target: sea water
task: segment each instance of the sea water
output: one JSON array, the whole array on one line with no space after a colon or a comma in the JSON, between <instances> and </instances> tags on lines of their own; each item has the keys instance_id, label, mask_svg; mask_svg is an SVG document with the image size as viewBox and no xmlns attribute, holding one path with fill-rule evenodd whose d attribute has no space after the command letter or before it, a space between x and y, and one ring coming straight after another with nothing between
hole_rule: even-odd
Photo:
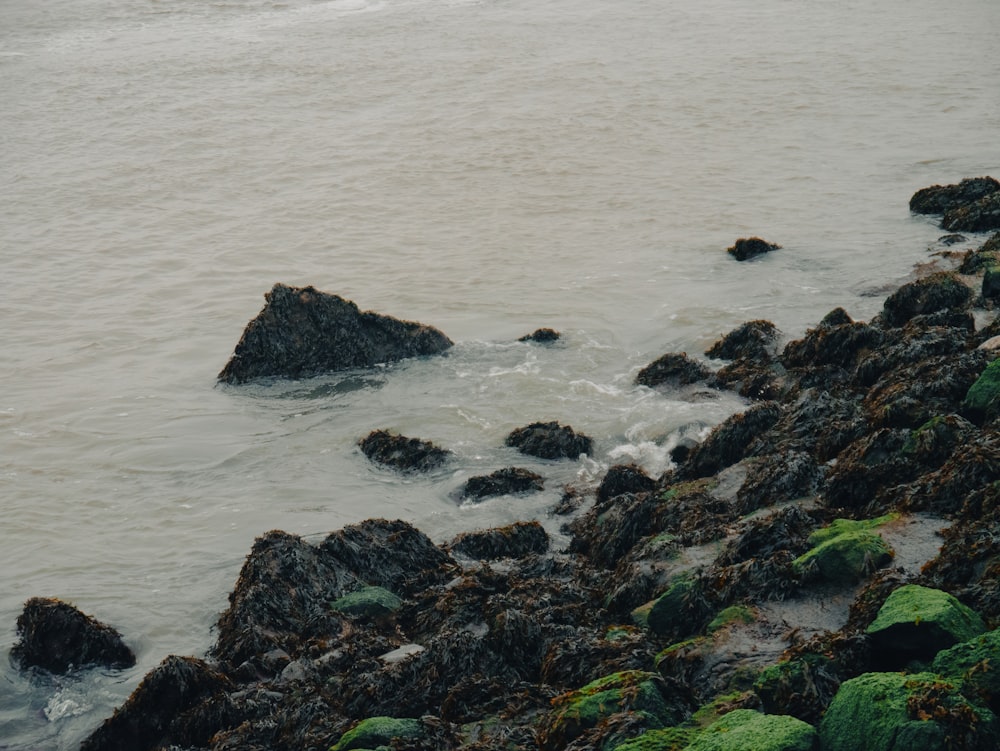
<instances>
[{"instance_id":1,"label":"sea water","mask_svg":"<svg viewBox=\"0 0 1000 751\"><path fill-rule=\"evenodd\" d=\"M681 433L698 434L744 406L740 398L702 388L656 391L633 385L636 371L666 351L701 355L719 337L747 319L767 318L793 339L837 305L866 320L917 264L942 263L934 219L909 215L906 201L920 187L1000 171L1000 5L993 0L838 2L711 0L397 0L269 1L0 0L0 501L0 650L8 652L23 602L33 596L60 597L119 629L139 657L132 671L89 670L59 677L20 673L0 658L0 749L74 749L167 654L203 655L214 640L213 626L255 536L275 527L312 539L368 517L405 518L442 543L465 529L539 518L559 545L566 541L551 511L566 484L589 488L611 464L635 461L655 475L669 467L669 449ZM303 381L220 387L214 379L271 286L278 281L334 292L378 312L437 326L457 343L446 356ZM357 449L357 439L380 427L428 440L455 453L443 470L406 477L372 465ZM502 443L509 430L537 420L557 420L595 438L592 458L547 463L518 455ZM515 464L545 475L545 492L462 504L454 493L470 477ZM754 235L781 245L781 250L743 264L724 253L737 238ZM563 332L555 346L518 343L516 339L543 325Z\"/></svg>"}]
</instances>

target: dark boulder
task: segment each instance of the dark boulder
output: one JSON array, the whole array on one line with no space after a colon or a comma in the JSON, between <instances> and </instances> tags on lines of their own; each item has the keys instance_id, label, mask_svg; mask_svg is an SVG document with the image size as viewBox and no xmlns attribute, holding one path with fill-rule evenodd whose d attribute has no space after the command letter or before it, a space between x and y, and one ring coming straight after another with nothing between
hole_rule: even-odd
<instances>
[{"instance_id":1,"label":"dark boulder","mask_svg":"<svg viewBox=\"0 0 1000 751\"><path fill-rule=\"evenodd\" d=\"M788 343L781 354L781 360L786 368L805 368L830 365L850 370L858 360L879 346L884 338L883 332L876 327L863 322L843 321L839 315L829 314L820 325L807 331L805 337ZM831 323L824 323L829 319Z\"/></svg>"},{"instance_id":2,"label":"dark boulder","mask_svg":"<svg viewBox=\"0 0 1000 751\"><path fill-rule=\"evenodd\" d=\"M943 214L950 210L973 203L984 197L1000 190L1000 183L991 177L965 178L958 184L944 186L936 185L919 190L910 198L909 207L912 212L923 214Z\"/></svg>"},{"instance_id":3,"label":"dark boulder","mask_svg":"<svg viewBox=\"0 0 1000 751\"><path fill-rule=\"evenodd\" d=\"M452 346L451 340L435 328L414 322L404 321L367 311L361 312L355 303L338 296L319 291L312 287L291 287L278 283L265 296L266 304L257 317L248 323L231 359L217 377L220 381L235 384L267 376L302 378L330 372L369 367L410 357L438 354Z\"/></svg>"},{"instance_id":4,"label":"dark boulder","mask_svg":"<svg viewBox=\"0 0 1000 751\"><path fill-rule=\"evenodd\" d=\"M519 522L503 527L460 534L449 545L451 551L479 560L491 560L503 558L522 558L529 555L545 553L549 545L549 537L539 522Z\"/></svg>"},{"instance_id":5,"label":"dark boulder","mask_svg":"<svg viewBox=\"0 0 1000 751\"><path fill-rule=\"evenodd\" d=\"M784 389L784 381L770 364L761 361L748 359L739 359L726 365L714 373L708 381L708 385L714 388L733 390L745 398L758 401L776 400L782 396Z\"/></svg>"},{"instance_id":6,"label":"dark boulder","mask_svg":"<svg viewBox=\"0 0 1000 751\"><path fill-rule=\"evenodd\" d=\"M561 337L560 333L550 328L539 328L533 332L518 339L519 342L549 343L556 341Z\"/></svg>"},{"instance_id":7,"label":"dark boulder","mask_svg":"<svg viewBox=\"0 0 1000 751\"><path fill-rule=\"evenodd\" d=\"M1000 191L997 191L970 204L952 209L945 213L941 223L942 228L951 231L985 232L1000 229Z\"/></svg>"},{"instance_id":8,"label":"dark boulder","mask_svg":"<svg viewBox=\"0 0 1000 751\"><path fill-rule=\"evenodd\" d=\"M55 673L65 673L73 669L93 665L111 668L126 668L135 665L135 656L116 629L99 622L71 605L55 599L33 598L26 602L22 613L17 620L18 643L11 649L11 655L22 668L37 667Z\"/></svg>"},{"instance_id":9,"label":"dark boulder","mask_svg":"<svg viewBox=\"0 0 1000 751\"><path fill-rule=\"evenodd\" d=\"M441 466L450 455L449 451L439 448L429 441L397 435L385 430L377 430L362 439L358 444L362 452L372 461L401 471L427 471Z\"/></svg>"},{"instance_id":10,"label":"dark boulder","mask_svg":"<svg viewBox=\"0 0 1000 751\"><path fill-rule=\"evenodd\" d=\"M399 520L370 519L358 524L348 526L329 535L319 546L321 552L332 557L355 576L369 584L384 587L405 597L415 594L429 587L447 582L456 574L457 566L454 560L425 534L407 522Z\"/></svg>"},{"instance_id":11,"label":"dark boulder","mask_svg":"<svg viewBox=\"0 0 1000 751\"><path fill-rule=\"evenodd\" d=\"M636 493L652 491L656 486L656 481L649 477L638 465L629 464L627 465L613 465L606 473L597 491L597 501L602 502L626 493Z\"/></svg>"},{"instance_id":12,"label":"dark boulder","mask_svg":"<svg viewBox=\"0 0 1000 751\"><path fill-rule=\"evenodd\" d=\"M735 360L741 359L758 360L769 360L779 331L772 322L765 320L753 320L742 324L716 342L705 352L706 356L714 359Z\"/></svg>"},{"instance_id":13,"label":"dark boulder","mask_svg":"<svg viewBox=\"0 0 1000 751\"><path fill-rule=\"evenodd\" d=\"M506 438L505 445L518 449L521 453L545 459L577 458L582 454L590 455L593 449L593 440L586 435L577 433L569 426L563 426L553 420L552 422L537 422L514 430Z\"/></svg>"},{"instance_id":14,"label":"dark boulder","mask_svg":"<svg viewBox=\"0 0 1000 751\"><path fill-rule=\"evenodd\" d=\"M703 365L690 358L684 353L667 353L645 367L636 376L635 384L652 387L664 384L679 385L685 385L706 380L711 376L711 371Z\"/></svg>"},{"instance_id":15,"label":"dark boulder","mask_svg":"<svg viewBox=\"0 0 1000 751\"><path fill-rule=\"evenodd\" d=\"M696 479L710 476L740 460L751 453L753 441L773 427L781 417L782 409L780 405L774 402L763 402L729 418L715 428L704 441L693 449L684 462L676 470L676 479Z\"/></svg>"},{"instance_id":16,"label":"dark boulder","mask_svg":"<svg viewBox=\"0 0 1000 751\"><path fill-rule=\"evenodd\" d=\"M304 649L310 638L330 638L340 632L341 619L329 610L329 603L362 586L362 582L338 560L298 537L281 531L271 531L256 540L243 566L234 590L229 596L230 605L217 622L218 636L213 655L233 669L276 648L294 656Z\"/></svg>"},{"instance_id":17,"label":"dark boulder","mask_svg":"<svg viewBox=\"0 0 1000 751\"><path fill-rule=\"evenodd\" d=\"M146 676L127 701L89 737L81 744L80 751L119 751L125 749L141 751L170 747L207 747L210 738L228 722L206 716L204 704L214 697L222 695L232 687L228 679L202 661L194 658L170 656Z\"/></svg>"},{"instance_id":18,"label":"dark boulder","mask_svg":"<svg viewBox=\"0 0 1000 751\"><path fill-rule=\"evenodd\" d=\"M476 476L469 479L461 491L462 498L469 498L478 500L486 498L505 495L520 494L544 490L544 478L540 475L527 469L514 467L507 467L496 471L486 476Z\"/></svg>"},{"instance_id":19,"label":"dark boulder","mask_svg":"<svg viewBox=\"0 0 1000 751\"><path fill-rule=\"evenodd\" d=\"M757 457L746 461L747 476L737 493L737 500L742 511L748 513L756 509L811 495L815 493L823 478L823 472L813 457L807 453L800 451L789 451Z\"/></svg>"},{"instance_id":20,"label":"dark boulder","mask_svg":"<svg viewBox=\"0 0 1000 751\"><path fill-rule=\"evenodd\" d=\"M726 250L731 255L738 261L743 261L781 248L781 246L769 243L762 239L757 237L738 239L733 246Z\"/></svg>"},{"instance_id":21,"label":"dark boulder","mask_svg":"<svg viewBox=\"0 0 1000 751\"><path fill-rule=\"evenodd\" d=\"M904 326L913 317L950 309L964 309L969 303L972 296L972 290L954 275L948 272L939 272L904 285L885 300L880 320L890 327Z\"/></svg>"}]
</instances>

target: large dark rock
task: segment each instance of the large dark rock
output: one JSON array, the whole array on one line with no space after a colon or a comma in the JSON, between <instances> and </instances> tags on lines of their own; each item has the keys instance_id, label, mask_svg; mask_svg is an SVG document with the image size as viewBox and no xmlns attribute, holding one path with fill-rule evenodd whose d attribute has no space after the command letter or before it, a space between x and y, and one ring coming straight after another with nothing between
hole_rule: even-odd
<instances>
[{"instance_id":1,"label":"large dark rock","mask_svg":"<svg viewBox=\"0 0 1000 751\"><path fill-rule=\"evenodd\" d=\"M738 261L743 261L781 248L781 246L769 243L762 239L757 237L738 239L733 246L726 250L731 255Z\"/></svg>"},{"instance_id":2,"label":"large dark rock","mask_svg":"<svg viewBox=\"0 0 1000 751\"><path fill-rule=\"evenodd\" d=\"M294 655L303 649L310 638L328 638L340 632L341 619L329 610L329 603L362 586L362 582L336 558L296 536L280 531L271 531L256 540L244 564L234 590L229 596L230 605L218 622L218 638L214 651L216 658L233 668L275 649Z\"/></svg>"},{"instance_id":3,"label":"large dark rock","mask_svg":"<svg viewBox=\"0 0 1000 751\"><path fill-rule=\"evenodd\" d=\"M602 502L626 493L638 493L652 491L656 486L656 481L649 477L642 468L635 464L613 465L607 472L601 482L597 492L597 502Z\"/></svg>"},{"instance_id":4,"label":"large dark rock","mask_svg":"<svg viewBox=\"0 0 1000 751\"><path fill-rule=\"evenodd\" d=\"M569 426L562 426L557 421L543 423L538 422L516 429L509 434L505 441L506 445L517 449L522 453L546 459L577 458L582 454L590 454L593 449L593 440L586 435L577 433Z\"/></svg>"},{"instance_id":5,"label":"large dark rock","mask_svg":"<svg viewBox=\"0 0 1000 751\"><path fill-rule=\"evenodd\" d=\"M973 203L984 197L1000 190L1000 183L991 177L965 178L958 184L944 186L936 185L918 190L911 198L909 204L910 210L916 213L927 214L943 214L949 210Z\"/></svg>"},{"instance_id":6,"label":"large dark rock","mask_svg":"<svg viewBox=\"0 0 1000 751\"><path fill-rule=\"evenodd\" d=\"M449 451L439 448L429 441L397 435L385 430L378 430L371 433L359 442L360 450L372 461L401 471L427 471L442 465L450 455Z\"/></svg>"},{"instance_id":7,"label":"large dark rock","mask_svg":"<svg viewBox=\"0 0 1000 751\"><path fill-rule=\"evenodd\" d=\"M232 688L230 681L222 674L195 658L170 656L146 676L127 701L89 737L81 744L80 751L143 751L171 747L205 747L220 724L227 724L224 718L205 711L204 703Z\"/></svg>"},{"instance_id":8,"label":"large dark rock","mask_svg":"<svg viewBox=\"0 0 1000 751\"><path fill-rule=\"evenodd\" d=\"M355 303L338 296L319 291L312 287L297 288L278 283L265 296L266 304L257 317L248 323L231 359L219 374L219 380L228 383L241 383L257 378L270 376L300 378L336 371L370 367L411 357L438 354L452 346L451 340L435 328L414 322L403 321L368 311L361 312Z\"/></svg>"},{"instance_id":9,"label":"large dark rock","mask_svg":"<svg viewBox=\"0 0 1000 751\"><path fill-rule=\"evenodd\" d=\"M486 476L476 476L469 479L463 488L461 494L463 498L482 499L491 497L540 491L544 489L544 478L540 475L524 468L508 467L496 471Z\"/></svg>"},{"instance_id":10,"label":"large dark rock","mask_svg":"<svg viewBox=\"0 0 1000 751\"><path fill-rule=\"evenodd\" d=\"M973 203L946 211L941 223L942 228L951 231L983 232L1000 229L1000 191L983 197Z\"/></svg>"},{"instance_id":11,"label":"large dark rock","mask_svg":"<svg viewBox=\"0 0 1000 751\"><path fill-rule=\"evenodd\" d=\"M636 384L652 387L664 384L685 385L706 380L711 374L711 370L689 357L684 353L667 353L645 367L636 376Z\"/></svg>"},{"instance_id":12,"label":"large dark rock","mask_svg":"<svg viewBox=\"0 0 1000 751\"><path fill-rule=\"evenodd\" d=\"M55 599L33 598L27 601L17 621L18 643L11 649L11 655L22 668L38 667L54 673L65 673L75 668L97 665L112 668L126 668L135 664L135 656L116 629L99 622L71 605Z\"/></svg>"}]
</instances>

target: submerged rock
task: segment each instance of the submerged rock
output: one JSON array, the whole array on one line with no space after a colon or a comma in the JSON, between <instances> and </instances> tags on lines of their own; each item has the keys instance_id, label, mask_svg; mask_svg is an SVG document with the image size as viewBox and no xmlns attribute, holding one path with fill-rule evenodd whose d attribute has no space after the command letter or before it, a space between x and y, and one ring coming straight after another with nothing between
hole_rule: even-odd
<instances>
[{"instance_id":1,"label":"submerged rock","mask_svg":"<svg viewBox=\"0 0 1000 751\"><path fill-rule=\"evenodd\" d=\"M757 256L780 249L781 245L771 244L758 237L739 238L733 246L726 250L731 255L738 261L744 261Z\"/></svg>"},{"instance_id":2,"label":"submerged rock","mask_svg":"<svg viewBox=\"0 0 1000 751\"><path fill-rule=\"evenodd\" d=\"M46 598L32 598L26 602L22 613L17 620L18 641L11 650L11 655L21 668L38 667L53 673L65 673L73 669L94 665L110 668L125 668L133 666L137 660L132 651L123 641L118 631L83 613L73 606L59 600Z\"/></svg>"},{"instance_id":3,"label":"submerged rock","mask_svg":"<svg viewBox=\"0 0 1000 751\"><path fill-rule=\"evenodd\" d=\"M464 486L461 492L462 498L470 498L478 500L497 496L535 492L544 490L544 478L540 475L524 468L508 467L496 471L487 476L476 476L469 479Z\"/></svg>"},{"instance_id":4,"label":"submerged rock","mask_svg":"<svg viewBox=\"0 0 1000 751\"><path fill-rule=\"evenodd\" d=\"M431 442L390 433L386 430L375 430L359 442L360 450L373 462L404 471L427 471L441 466L450 456L450 452L436 446Z\"/></svg>"},{"instance_id":5,"label":"submerged rock","mask_svg":"<svg viewBox=\"0 0 1000 751\"><path fill-rule=\"evenodd\" d=\"M312 287L292 287L278 283L265 296L266 304L257 317L248 323L232 357L217 377L222 382L236 384L263 377L302 378L335 371L369 367L412 357L439 354L452 346L451 340L435 328L419 323L400 320L368 311L360 311L356 304L338 296L319 291Z\"/></svg>"},{"instance_id":6,"label":"submerged rock","mask_svg":"<svg viewBox=\"0 0 1000 751\"><path fill-rule=\"evenodd\" d=\"M577 458L582 454L590 455L593 449L593 439L583 434L577 433L569 426L563 426L553 420L552 422L538 422L513 430L504 441L506 445L517 449L522 453L545 459Z\"/></svg>"}]
</instances>

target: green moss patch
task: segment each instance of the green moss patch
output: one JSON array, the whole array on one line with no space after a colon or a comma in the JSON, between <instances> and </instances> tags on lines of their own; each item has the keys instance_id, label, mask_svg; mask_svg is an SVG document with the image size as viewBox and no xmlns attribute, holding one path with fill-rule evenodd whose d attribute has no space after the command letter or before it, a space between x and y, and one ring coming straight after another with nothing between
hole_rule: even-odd
<instances>
[{"instance_id":1,"label":"green moss patch","mask_svg":"<svg viewBox=\"0 0 1000 751\"><path fill-rule=\"evenodd\" d=\"M892 592L867 630L880 654L889 656L896 655L901 666L909 659L929 660L940 651L961 642L968 641L987 630L980 616L949 594L939 590L917 585L905 585Z\"/></svg>"},{"instance_id":2,"label":"green moss patch","mask_svg":"<svg viewBox=\"0 0 1000 751\"><path fill-rule=\"evenodd\" d=\"M414 740L421 738L424 734L422 723L416 719L400 719L383 716L367 718L342 736L336 745L331 747L330 751L349 751L355 749L373 749L377 747L389 745L396 738Z\"/></svg>"},{"instance_id":3,"label":"green moss patch","mask_svg":"<svg viewBox=\"0 0 1000 751\"><path fill-rule=\"evenodd\" d=\"M815 728L802 721L786 715L767 715L750 709L737 709L725 715L698 734L684 751L745 751L749 749L756 751L813 751L817 737Z\"/></svg>"},{"instance_id":4,"label":"green moss patch","mask_svg":"<svg viewBox=\"0 0 1000 751\"><path fill-rule=\"evenodd\" d=\"M756 619L755 615L752 609L746 606L740 605L728 607L719 612L712 621L708 624L707 629L708 633L711 634L730 625L739 624L748 624L753 623Z\"/></svg>"},{"instance_id":5,"label":"green moss patch","mask_svg":"<svg viewBox=\"0 0 1000 751\"><path fill-rule=\"evenodd\" d=\"M907 675L899 673L867 673L843 683L819 725L822 751L944 751L950 739L962 738L966 744L963 748L991 748L992 736L996 728L996 718L989 710L971 705L959 692L955 686L930 673Z\"/></svg>"},{"instance_id":6,"label":"green moss patch","mask_svg":"<svg viewBox=\"0 0 1000 751\"><path fill-rule=\"evenodd\" d=\"M888 564L893 556L893 551L881 536L872 530L896 518L893 514L871 520L859 521L844 519L836 520L828 526L813 533L807 540L813 547L793 562L793 566L801 575L814 575L823 580L841 583L848 583L860 580L874 570Z\"/></svg>"},{"instance_id":7,"label":"green moss patch","mask_svg":"<svg viewBox=\"0 0 1000 751\"><path fill-rule=\"evenodd\" d=\"M543 719L539 735L542 749L560 749L586 731L619 712L626 711L642 716L648 727L657 728L680 723L685 717L677 717L669 710L659 689L657 675L647 672L632 670L612 674L592 682L577 690L566 693L553 700L554 709Z\"/></svg>"},{"instance_id":8,"label":"green moss patch","mask_svg":"<svg viewBox=\"0 0 1000 751\"><path fill-rule=\"evenodd\" d=\"M1000 410L1000 359L994 359L969 389L962 403L962 408L972 416L984 419L989 419L997 415Z\"/></svg>"},{"instance_id":9,"label":"green moss patch","mask_svg":"<svg viewBox=\"0 0 1000 751\"><path fill-rule=\"evenodd\" d=\"M1000 705L1000 628L983 634L938 653L932 664L932 670L961 685L964 695L982 700L995 709Z\"/></svg>"},{"instance_id":10,"label":"green moss patch","mask_svg":"<svg viewBox=\"0 0 1000 751\"><path fill-rule=\"evenodd\" d=\"M370 618L382 617L391 614L401 607L402 601L398 596L386 589L372 586L348 594L332 603L331 608L336 611L349 615Z\"/></svg>"}]
</instances>

